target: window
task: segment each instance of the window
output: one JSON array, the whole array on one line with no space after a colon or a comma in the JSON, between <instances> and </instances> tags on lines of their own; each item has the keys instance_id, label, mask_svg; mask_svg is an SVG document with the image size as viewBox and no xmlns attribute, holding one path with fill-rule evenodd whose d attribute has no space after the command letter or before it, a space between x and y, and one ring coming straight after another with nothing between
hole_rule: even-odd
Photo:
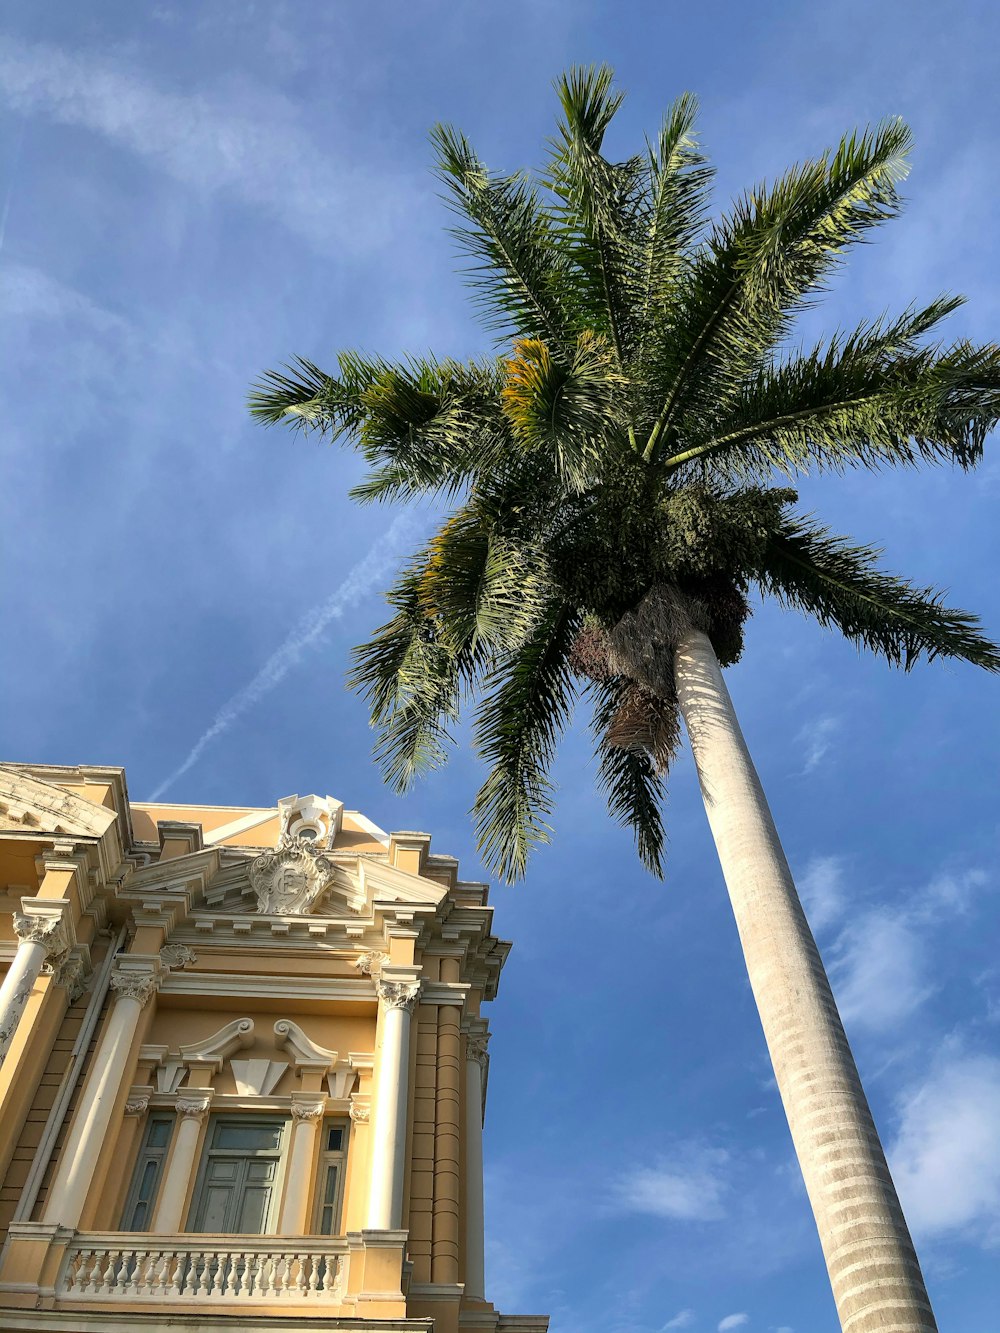
<instances>
[{"instance_id":1,"label":"window","mask_svg":"<svg viewBox=\"0 0 1000 1333\"><path fill-rule=\"evenodd\" d=\"M346 1156L347 1127L342 1123L324 1122L317 1187L316 1214L316 1233L322 1235L338 1235L340 1230L340 1214Z\"/></svg>"},{"instance_id":2,"label":"window","mask_svg":"<svg viewBox=\"0 0 1000 1333\"><path fill-rule=\"evenodd\" d=\"M125 1231L143 1231L148 1228L165 1157L172 1133L174 1118L173 1113L157 1113L149 1117L142 1148L139 1155L122 1220L121 1229Z\"/></svg>"},{"instance_id":3,"label":"window","mask_svg":"<svg viewBox=\"0 0 1000 1333\"><path fill-rule=\"evenodd\" d=\"M202 1163L189 1225L191 1231L230 1234L266 1234L273 1224L279 1186L279 1170L284 1142L286 1121L282 1118L221 1117L213 1118L209 1128L208 1145Z\"/></svg>"}]
</instances>

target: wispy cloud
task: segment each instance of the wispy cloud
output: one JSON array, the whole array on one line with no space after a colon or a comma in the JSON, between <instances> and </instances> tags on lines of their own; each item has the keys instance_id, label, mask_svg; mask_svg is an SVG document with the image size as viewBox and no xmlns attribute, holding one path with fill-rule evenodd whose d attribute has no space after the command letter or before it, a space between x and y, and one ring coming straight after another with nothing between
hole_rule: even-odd
<instances>
[{"instance_id":1,"label":"wispy cloud","mask_svg":"<svg viewBox=\"0 0 1000 1333\"><path fill-rule=\"evenodd\" d=\"M725 1215L724 1199L728 1189L728 1171L729 1155L726 1150L695 1143L678 1144L672 1153L659 1157L654 1164L630 1169L614 1182L612 1188L613 1206L619 1211L649 1215L667 1219L694 1221L717 1220Z\"/></svg>"},{"instance_id":2,"label":"wispy cloud","mask_svg":"<svg viewBox=\"0 0 1000 1333\"><path fill-rule=\"evenodd\" d=\"M908 1219L916 1232L927 1237L962 1237L988 1247L1000 1246L1000 1136L996 1133L1000 1118L1000 1059L954 1051L938 1062L927 1077L906 1092L899 1102L899 1128L889 1152L890 1166Z\"/></svg>"},{"instance_id":3,"label":"wispy cloud","mask_svg":"<svg viewBox=\"0 0 1000 1333\"><path fill-rule=\"evenodd\" d=\"M749 1323L749 1315L745 1312L738 1312L725 1317L718 1323L718 1333L728 1333L728 1331L741 1327Z\"/></svg>"},{"instance_id":4,"label":"wispy cloud","mask_svg":"<svg viewBox=\"0 0 1000 1333\"><path fill-rule=\"evenodd\" d=\"M691 1309L684 1309L663 1325L660 1333L667 1333L668 1330L680 1329L689 1327L694 1321L694 1311Z\"/></svg>"},{"instance_id":5,"label":"wispy cloud","mask_svg":"<svg viewBox=\"0 0 1000 1333\"><path fill-rule=\"evenodd\" d=\"M840 719L830 714L815 719L803 726L798 733L797 740L803 748L803 773L808 774L816 770L831 750L834 738L840 727Z\"/></svg>"},{"instance_id":6,"label":"wispy cloud","mask_svg":"<svg viewBox=\"0 0 1000 1333\"><path fill-rule=\"evenodd\" d=\"M845 897L843 883L844 869L842 859L834 856L812 857L797 881L798 890L811 927L817 933L840 919L845 908Z\"/></svg>"},{"instance_id":7,"label":"wispy cloud","mask_svg":"<svg viewBox=\"0 0 1000 1333\"><path fill-rule=\"evenodd\" d=\"M425 188L403 175L360 168L327 137L320 142L304 123L301 107L281 94L243 84L185 93L158 87L135 70L89 49L66 50L51 44L22 42L8 37L0 41L0 96L20 115L40 114L57 123L81 127L130 152L187 185L204 192L223 192L270 213L318 248L356 253L377 247L395 220L402 220L409 190ZM363 200L365 226L356 225Z\"/></svg>"},{"instance_id":8,"label":"wispy cloud","mask_svg":"<svg viewBox=\"0 0 1000 1333\"><path fill-rule=\"evenodd\" d=\"M307 612L276 651L270 656L254 677L222 706L211 724L196 741L181 764L155 788L149 799L156 801L184 774L194 766L208 747L226 732L249 710L276 687L299 662L306 650L318 641L330 624L372 590L396 562L414 532L415 520L407 514L401 514L361 561L354 566L340 585L327 599Z\"/></svg>"},{"instance_id":9,"label":"wispy cloud","mask_svg":"<svg viewBox=\"0 0 1000 1333\"><path fill-rule=\"evenodd\" d=\"M844 864L840 857L814 857L798 879L799 892L810 924L817 934L840 927L829 950L829 970L841 1013L848 1025L873 1031L894 1030L933 994L936 984L930 974L928 944L933 931L946 922L971 913L990 879L981 868L939 874L910 894L904 905L860 909L845 925L844 920L849 903Z\"/></svg>"},{"instance_id":10,"label":"wispy cloud","mask_svg":"<svg viewBox=\"0 0 1000 1333\"><path fill-rule=\"evenodd\" d=\"M926 945L923 936L906 916L886 910L866 912L841 934L831 969L831 979L845 1024L880 1031L895 1029L934 992L934 986L927 977Z\"/></svg>"}]
</instances>

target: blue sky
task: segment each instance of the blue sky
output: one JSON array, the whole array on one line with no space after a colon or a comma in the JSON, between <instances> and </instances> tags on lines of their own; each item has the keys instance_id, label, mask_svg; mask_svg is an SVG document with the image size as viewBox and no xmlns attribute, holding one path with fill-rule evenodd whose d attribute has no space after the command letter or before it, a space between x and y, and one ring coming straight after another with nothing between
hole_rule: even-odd
<instances>
[{"instance_id":1,"label":"blue sky","mask_svg":"<svg viewBox=\"0 0 1000 1333\"><path fill-rule=\"evenodd\" d=\"M378 593L394 561L431 520L352 509L345 494L360 470L354 457L250 424L243 402L253 376L296 352L327 363L341 346L470 356L487 348L461 286L428 162L427 128L439 118L460 124L490 163L513 168L537 162L555 110L550 80L571 61L610 60L631 95L614 131L624 151L682 89L701 96L703 140L718 165L720 200L872 119L902 113L917 136L906 213L854 258L808 326L831 328L952 289L969 294L952 332L985 341L1000 327L995 245L1000 89L994 74L1000 17L987 3L700 4L511 0L504 6L433 3L69 3L8 0L0 33L0 315L3 757L19 760L125 764L135 800L158 791L190 802L267 804L291 792L330 792L387 827L427 828L472 878L479 873L465 813L479 776L467 751L404 801L385 793L371 762L363 705L342 688L349 648L385 617ZM489 1293L503 1311L552 1311L554 1333L832 1332L838 1327L688 759L671 779L669 880L649 882L594 793L587 737L574 733L561 757L557 837L521 888L494 890L499 932L516 941L496 1010L488 1126ZM805 621L767 606L757 613L730 685L816 928L916 1237L943 1330L990 1328L1000 1301L1000 1085L995 681L957 665L895 675ZM885 546L889 564L921 582L942 585L1000 634L996 565L1000 462L994 453L974 477L943 471L823 479L803 492L833 526Z\"/></svg>"}]
</instances>

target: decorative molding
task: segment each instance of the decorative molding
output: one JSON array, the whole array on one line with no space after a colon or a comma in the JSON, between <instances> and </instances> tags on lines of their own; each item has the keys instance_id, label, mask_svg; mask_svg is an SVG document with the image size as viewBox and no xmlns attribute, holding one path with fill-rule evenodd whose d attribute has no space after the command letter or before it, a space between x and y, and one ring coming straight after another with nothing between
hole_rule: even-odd
<instances>
[{"instance_id":1,"label":"decorative molding","mask_svg":"<svg viewBox=\"0 0 1000 1333\"><path fill-rule=\"evenodd\" d=\"M321 1119L325 1113L326 1109L325 1099L320 1100L298 1101L293 1099L291 1107L291 1113L293 1121L300 1122L315 1122Z\"/></svg>"},{"instance_id":2,"label":"decorative molding","mask_svg":"<svg viewBox=\"0 0 1000 1333\"><path fill-rule=\"evenodd\" d=\"M147 1085L134 1085L130 1090L124 1108L124 1114L128 1116L137 1116L143 1114L147 1111L153 1091L152 1087Z\"/></svg>"},{"instance_id":3,"label":"decorative molding","mask_svg":"<svg viewBox=\"0 0 1000 1333\"><path fill-rule=\"evenodd\" d=\"M466 1039L466 1060L477 1062L484 1071L489 1061L488 1049L489 1034L469 1034Z\"/></svg>"},{"instance_id":4,"label":"decorative molding","mask_svg":"<svg viewBox=\"0 0 1000 1333\"><path fill-rule=\"evenodd\" d=\"M349 1116L352 1122L358 1124L368 1124L370 1121L370 1105L366 1102L357 1101L352 1096L349 1112Z\"/></svg>"},{"instance_id":5,"label":"decorative molding","mask_svg":"<svg viewBox=\"0 0 1000 1333\"><path fill-rule=\"evenodd\" d=\"M387 980L379 980L376 987L380 1002L384 1004L387 1009L401 1009L411 1014L420 994L421 986L419 982L407 982Z\"/></svg>"},{"instance_id":6,"label":"decorative molding","mask_svg":"<svg viewBox=\"0 0 1000 1333\"><path fill-rule=\"evenodd\" d=\"M338 1053L318 1045L309 1038L300 1026L290 1019L280 1019L274 1024L275 1044L279 1049L286 1049L291 1056L295 1069L300 1072L310 1071L325 1074L332 1070L338 1063Z\"/></svg>"},{"instance_id":7,"label":"decorative molding","mask_svg":"<svg viewBox=\"0 0 1000 1333\"><path fill-rule=\"evenodd\" d=\"M226 1024L215 1033L200 1041L179 1047L181 1061L188 1066L210 1066L216 1073L221 1070L226 1060L238 1050L251 1046L254 1039L254 1024L251 1018L245 1017Z\"/></svg>"},{"instance_id":8,"label":"decorative molding","mask_svg":"<svg viewBox=\"0 0 1000 1333\"><path fill-rule=\"evenodd\" d=\"M201 1122L210 1110L212 1099L212 1090L206 1090L196 1095L189 1093L177 1098L175 1105L178 1115L183 1119L194 1119Z\"/></svg>"},{"instance_id":9,"label":"decorative molding","mask_svg":"<svg viewBox=\"0 0 1000 1333\"><path fill-rule=\"evenodd\" d=\"M70 919L71 905L68 900L55 900L39 901L31 897L21 898L21 911L13 913L13 928L20 942L42 945L45 950L46 958L52 959L65 954L74 943Z\"/></svg>"},{"instance_id":10,"label":"decorative molding","mask_svg":"<svg viewBox=\"0 0 1000 1333\"><path fill-rule=\"evenodd\" d=\"M329 796L323 797L312 795L301 797L294 795L277 801L277 811L280 819L279 834L280 839L295 838L307 831L315 845L327 849L331 848L342 825L343 803Z\"/></svg>"},{"instance_id":11,"label":"decorative molding","mask_svg":"<svg viewBox=\"0 0 1000 1333\"><path fill-rule=\"evenodd\" d=\"M159 957L165 968L170 969L182 969L187 965L197 961L197 955L195 951L186 945L177 943L163 945L159 952Z\"/></svg>"},{"instance_id":12,"label":"decorative molding","mask_svg":"<svg viewBox=\"0 0 1000 1333\"><path fill-rule=\"evenodd\" d=\"M129 999L137 1002L143 1008L159 987L159 974L151 968L145 969L132 968L125 966L125 960L119 959L110 977L110 987L120 999Z\"/></svg>"},{"instance_id":13,"label":"decorative molding","mask_svg":"<svg viewBox=\"0 0 1000 1333\"><path fill-rule=\"evenodd\" d=\"M335 872L334 863L325 856L310 842L285 835L280 840L276 849L262 854L251 862L249 870L250 883L257 898L257 914L286 916L306 914L330 884Z\"/></svg>"},{"instance_id":14,"label":"decorative molding","mask_svg":"<svg viewBox=\"0 0 1000 1333\"><path fill-rule=\"evenodd\" d=\"M377 978L384 963L388 960L388 956L385 952L373 950L361 954L354 964L355 968L364 975Z\"/></svg>"},{"instance_id":15,"label":"decorative molding","mask_svg":"<svg viewBox=\"0 0 1000 1333\"><path fill-rule=\"evenodd\" d=\"M289 1066L285 1061L272 1061L264 1058L245 1060L232 1060L230 1064L236 1083L238 1095L266 1096L271 1093Z\"/></svg>"},{"instance_id":16,"label":"decorative molding","mask_svg":"<svg viewBox=\"0 0 1000 1333\"><path fill-rule=\"evenodd\" d=\"M67 993L67 1004L71 1006L76 1003L85 992L92 970L89 964L89 952L81 948L73 948L59 960L52 959L52 968L53 984L64 988Z\"/></svg>"}]
</instances>

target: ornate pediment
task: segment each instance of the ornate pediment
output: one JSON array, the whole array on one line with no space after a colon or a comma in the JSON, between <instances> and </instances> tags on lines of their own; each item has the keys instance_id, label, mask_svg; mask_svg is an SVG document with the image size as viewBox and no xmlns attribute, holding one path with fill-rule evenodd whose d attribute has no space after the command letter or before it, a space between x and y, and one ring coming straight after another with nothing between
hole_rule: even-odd
<instances>
[{"instance_id":1,"label":"ornate pediment","mask_svg":"<svg viewBox=\"0 0 1000 1333\"><path fill-rule=\"evenodd\" d=\"M250 884L256 896L258 913L270 915L300 915L309 913L333 880L335 873L335 865L309 841L287 835L282 837L275 850L266 852L254 859L249 868Z\"/></svg>"},{"instance_id":2,"label":"ornate pediment","mask_svg":"<svg viewBox=\"0 0 1000 1333\"><path fill-rule=\"evenodd\" d=\"M117 819L114 811L79 797L61 788L22 773L0 766L0 831L30 834L52 834L69 837L100 838Z\"/></svg>"}]
</instances>

